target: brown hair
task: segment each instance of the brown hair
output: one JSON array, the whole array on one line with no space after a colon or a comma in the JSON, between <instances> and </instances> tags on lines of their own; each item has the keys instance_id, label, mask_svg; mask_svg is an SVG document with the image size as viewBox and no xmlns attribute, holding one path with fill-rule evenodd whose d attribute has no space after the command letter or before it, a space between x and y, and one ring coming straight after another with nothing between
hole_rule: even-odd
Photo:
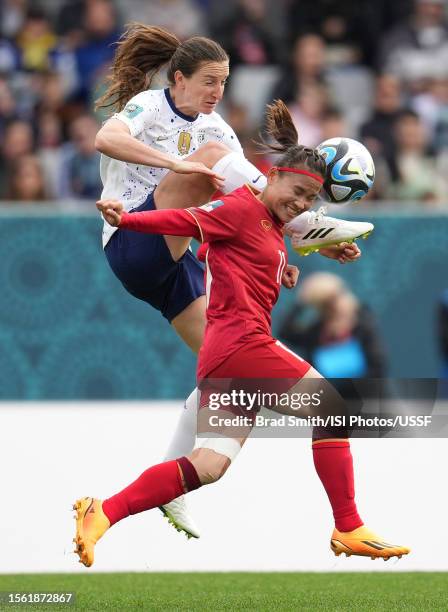
<instances>
[{"instance_id":1,"label":"brown hair","mask_svg":"<svg viewBox=\"0 0 448 612\"><path fill-rule=\"evenodd\" d=\"M45 200L47 196L45 188L45 183L42 165L38 157L32 154L26 154L17 158L12 165L10 176L10 183L8 191L8 198L15 201L28 201L29 198L23 192L23 187L22 176L25 171L29 177L29 166L32 165L38 175L38 183L33 196L32 194L32 201L40 201Z\"/></svg>"},{"instance_id":2,"label":"brown hair","mask_svg":"<svg viewBox=\"0 0 448 612\"><path fill-rule=\"evenodd\" d=\"M170 84L174 85L174 74L179 69L185 76L190 77L198 68L202 62L218 62L229 61L228 55L220 45L211 39L198 36L192 37L181 43L175 35L162 28L154 26L149 26L139 23L130 23L117 44L117 50L108 80L109 84L106 92L96 103L96 108L111 107L115 110L120 111L124 108L128 100L137 94L149 88L155 75L163 65L168 64L167 78Z\"/></svg>"},{"instance_id":3,"label":"brown hair","mask_svg":"<svg viewBox=\"0 0 448 612\"><path fill-rule=\"evenodd\" d=\"M282 155L278 161L278 165L289 167L306 166L309 170L321 175L324 179L326 175L326 163L323 157L314 149L298 144L298 133L288 109L282 100L277 99L272 104L268 104L266 108L266 133L274 139L274 143L261 142L263 149Z\"/></svg>"}]
</instances>

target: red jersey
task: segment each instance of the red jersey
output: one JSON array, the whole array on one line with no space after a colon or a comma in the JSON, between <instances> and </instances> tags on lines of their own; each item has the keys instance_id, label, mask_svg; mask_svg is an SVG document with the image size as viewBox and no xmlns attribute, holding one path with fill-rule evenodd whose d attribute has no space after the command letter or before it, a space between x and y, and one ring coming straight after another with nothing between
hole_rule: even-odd
<instances>
[{"instance_id":1,"label":"red jersey","mask_svg":"<svg viewBox=\"0 0 448 612\"><path fill-rule=\"evenodd\" d=\"M244 186L218 200L201 207L184 209L123 213L120 227L145 232L194 237L209 244L206 263L207 324L204 342L199 353L198 368L198 379L205 377L233 353L248 342L271 338L271 311L279 296L283 271L287 261L281 222L277 221L274 217L248 186Z\"/></svg>"}]
</instances>

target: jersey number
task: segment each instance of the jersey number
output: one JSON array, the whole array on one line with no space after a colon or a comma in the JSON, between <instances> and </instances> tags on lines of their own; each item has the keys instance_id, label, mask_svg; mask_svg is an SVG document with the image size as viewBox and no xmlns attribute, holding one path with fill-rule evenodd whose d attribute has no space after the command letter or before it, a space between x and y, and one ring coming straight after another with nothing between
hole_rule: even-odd
<instances>
[{"instance_id":1,"label":"jersey number","mask_svg":"<svg viewBox=\"0 0 448 612\"><path fill-rule=\"evenodd\" d=\"M286 259L284 251L278 250L278 252L280 259L277 271L277 275L276 279L278 284L281 284L282 277L284 269L286 265Z\"/></svg>"}]
</instances>

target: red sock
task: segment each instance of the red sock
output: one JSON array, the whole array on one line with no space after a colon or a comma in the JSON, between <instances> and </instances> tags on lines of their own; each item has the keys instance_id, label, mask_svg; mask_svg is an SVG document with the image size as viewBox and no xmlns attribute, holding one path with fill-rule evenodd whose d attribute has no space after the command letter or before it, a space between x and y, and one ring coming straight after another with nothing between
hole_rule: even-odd
<instances>
[{"instance_id":1,"label":"red sock","mask_svg":"<svg viewBox=\"0 0 448 612\"><path fill-rule=\"evenodd\" d=\"M331 441L313 441L313 456L315 468L326 491L332 507L336 527L339 531L346 532L351 531L363 525L355 504L353 462L348 440L335 440Z\"/></svg>"},{"instance_id":2,"label":"red sock","mask_svg":"<svg viewBox=\"0 0 448 612\"><path fill-rule=\"evenodd\" d=\"M167 504L184 493L182 478L177 460L172 460L152 467L143 472L139 478L120 492L105 500L102 505L103 510L112 525L127 516ZM183 462L188 462L192 470L195 470L187 458L182 458Z\"/></svg>"}]
</instances>

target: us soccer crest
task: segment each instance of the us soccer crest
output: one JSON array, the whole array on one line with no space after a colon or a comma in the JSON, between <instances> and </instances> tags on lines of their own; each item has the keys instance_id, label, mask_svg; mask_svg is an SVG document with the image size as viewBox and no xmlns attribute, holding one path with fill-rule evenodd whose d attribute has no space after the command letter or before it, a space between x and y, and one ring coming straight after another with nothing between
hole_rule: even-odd
<instances>
[{"instance_id":1,"label":"us soccer crest","mask_svg":"<svg viewBox=\"0 0 448 612\"><path fill-rule=\"evenodd\" d=\"M191 143L191 134L188 132L181 132L179 136L178 143L178 150L181 156L182 155L187 155L190 149Z\"/></svg>"}]
</instances>

